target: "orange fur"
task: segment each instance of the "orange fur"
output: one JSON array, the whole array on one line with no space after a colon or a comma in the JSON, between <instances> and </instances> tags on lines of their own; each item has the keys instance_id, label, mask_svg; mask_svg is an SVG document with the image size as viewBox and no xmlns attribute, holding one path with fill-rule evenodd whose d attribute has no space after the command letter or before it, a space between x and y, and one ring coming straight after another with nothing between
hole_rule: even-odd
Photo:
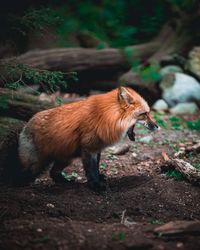
<instances>
[{"instance_id":1,"label":"orange fur","mask_svg":"<svg viewBox=\"0 0 200 250\"><path fill-rule=\"evenodd\" d=\"M97 152L106 146L110 145L120 140L123 134L135 121L138 118L133 116L137 114L138 110L143 109L141 102L142 99L134 90L128 89L134 101L134 105L130 107L125 107L123 103L120 103L118 96L118 89L113 90L113 91L103 94L92 96L84 100L64 105L37 113L29 122L27 126L33 136L34 142L40 153L46 157L51 157L57 159L66 159L74 153L79 148L85 148L91 151Z\"/></svg>"}]
</instances>

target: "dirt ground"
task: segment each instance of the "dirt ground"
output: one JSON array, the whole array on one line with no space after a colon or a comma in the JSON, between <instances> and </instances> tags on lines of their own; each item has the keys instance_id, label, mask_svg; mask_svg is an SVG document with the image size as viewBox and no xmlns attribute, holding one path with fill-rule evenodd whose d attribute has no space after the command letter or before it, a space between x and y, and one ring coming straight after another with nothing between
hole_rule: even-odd
<instances>
[{"instance_id":1,"label":"dirt ground","mask_svg":"<svg viewBox=\"0 0 200 250\"><path fill-rule=\"evenodd\" d=\"M88 189L80 161L76 159L66 171L76 177L76 181L62 185L54 184L46 173L29 186L19 188L0 186L0 250L25 249L68 249L72 250L81 249L156 249L160 250L169 249L183 249L194 250L200 249L200 235L189 234L170 236L157 235L152 231L161 224L174 220L200 220L200 191L198 186L194 186L184 180L177 180L168 176L160 171L159 165L162 160L161 152L165 151L171 158L180 147L193 144L200 139L200 133L194 130L186 130L163 129L153 134L141 128L136 128L136 142L131 142L127 139L124 143L129 146L129 151L121 155L113 155L109 149L103 151L100 169L107 177L107 189L105 193L97 194ZM184 159L193 164L199 164L200 156L190 154Z\"/></svg>"}]
</instances>

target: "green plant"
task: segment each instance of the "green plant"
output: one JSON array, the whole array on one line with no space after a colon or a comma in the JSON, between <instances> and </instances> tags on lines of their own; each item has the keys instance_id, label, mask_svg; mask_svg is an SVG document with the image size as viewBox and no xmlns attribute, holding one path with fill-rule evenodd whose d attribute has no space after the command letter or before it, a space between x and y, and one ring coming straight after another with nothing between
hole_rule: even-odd
<instances>
[{"instance_id":1,"label":"green plant","mask_svg":"<svg viewBox=\"0 0 200 250\"><path fill-rule=\"evenodd\" d=\"M113 233L112 239L115 240L124 241L126 237L125 233L123 232L118 232L114 234Z\"/></svg>"},{"instance_id":2,"label":"green plant","mask_svg":"<svg viewBox=\"0 0 200 250\"><path fill-rule=\"evenodd\" d=\"M179 117L175 116L171 116L171 118L170 116L168 120L171 122L171 127L176 130L180 130L184 125L184 123L183 119L182 119Z\"/></svg>"},{"instance_id":3,"label":"green plant","mask_svg":"<svg viewBox=\"0 0 200 250\"><path fill-rule=\"evenodd\" d=\"M31 241L34 243L38 243L36 244L41 243L45 243L49 241L50 239L51 238L47 235L44 235L44 236L32 239Z\"/></svg>"},{"instance_id":4,"label":"green plant","mask_svg":"<svg viewBox=\"0 0 200 250\"><path fill-rule=\"evenodd\" d=\"M163 220L156 219L152 219L151 221L150 219L150 224L156 225L160 225L165 223L164 222Z\"/></svg>"},{"instance_id":5,"label":"green plant","mask_svg":"<svg viewBox=\"0 0 200 250\"><path fill-rule=\"evenodd\" d=\"M100 169L106 170L105 169L107 168L107 164L102 162L100 165Z\"/></svg>"},{"instance_id":6,"label":"green plant","mask_svg":"<svg viewBox=\"0 0 200 250\"><path fill-rule=\"evenodd\" d=\"M191 121L184 120L183 118L179 117L174 115L169 117L168 119L164 118L165 114L164 114L157 112L155 113L154 114L154 118L159 126L160 126L166 129L172 129L179 130L188 129L200 131L200 119L195 120Z\"/></svg>"},{"instance_id":7,"label":"green plant","mask_svg":"<svg viewBox=\"0 0 200 250\"><path fill-rule=\"evenodd\" d=\"M154 118L158 125L163 128L167 129L168 127L167 123L165 122L163 116L165 115L161 114L163 113L157 112L155 113L154 114Z\"/></svg>"},{"instance_id":8,"label":"green plant","mask_svg":"<svg viewBox=\"0 0 200 250\"><path fill-rule=\"evenodd\" d=\"M3 84L4 87L15 90L23 86L28 86L27 83L39 84L41 88L41 90L48 92L54 92L62 87L67 89L67 80L71 79L76 80L77 80L77 73L75 72L64 73L60 71L54 71L42 70L36 69L24 64L21 64L16 62L12 62L10 63L6 63L2 65L0 65L1 71L0 79ZM40 94L37 91L36 94Z\"/></svg>"},{"instance_id":9,"label":"green plant","mask_svg":"<svg viewBox=\"0 0 200 250\"><path fill-rule=\"evenodd\" d=\"M10 14L10 21L13 25L12 24L12 29L13 29L21 33L22 33L23 36L27 35L28 32L36 30L38 32L42 30L46 27L49 26L53 27L52 26L56 27L61 21L61 17L59 17L55 11L51 8L41 8L37 9L33 8L29 8L29 9L25 11L22 15L23 16L18 16L14 14Z\"/></svg>"},{"instance_id":10,"label":"green plant","mask_svg":"<svg viewBox=\"0 0 200 250\"><path fill-rule=\"evenodd\" d=\"M194 167L199 170L200 170L200 163L194 163L192 164L193 166Z\"/></svg>"},{"instance_id":11,"label":"green plant","mask_svg":"<svg viewBox=\"0 0 200 250\"><path fill-rule=\"evenodd\" d=\"M175 178L177 180L183 180L184 178L183 174L180 172L176 170L169 170L166 172L166 176Z\"/></svg>"},{"instance_id":12,"label":"green plant","mask_svg":"<svg viewBox=\"0 0 200 250\"><path fill-rule=\"evenodd\" d=\"M140 69L140 74L143 81L150 81L148 80L152 81L151 80L155 82L156 81L160 80L161 79L161 75L159 73L159 67L158 65L154 63L155 64L151 64L147 67L141 70Z\"/></svg>"},{"instance_id":13,"label":"green plant","mask_svg":"<svg viewBox=\"0 0 200 250\"><path fill-rule=\"evenodd\" d=\"M71 181L77 178L78 176L79 175L75 172L72 172L71 175L67 175L64 171L62 171L62 175L67 181Z\"/></svg>"},{"instance_id":14,"label":"green plant","mask_svg":"<svg viewBox=\"0 0 200 250\"><path fill-rule=\"evenodd\" d=\"M192 130L196 130L200 131L200 119L192 121L186 121L187 128L191 129Z\"/></svg>"}]
</instances>

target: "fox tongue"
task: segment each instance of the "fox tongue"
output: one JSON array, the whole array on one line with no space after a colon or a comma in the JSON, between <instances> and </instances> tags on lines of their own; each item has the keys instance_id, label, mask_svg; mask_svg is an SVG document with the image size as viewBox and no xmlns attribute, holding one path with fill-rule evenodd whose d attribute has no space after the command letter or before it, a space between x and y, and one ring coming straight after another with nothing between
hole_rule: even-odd
<instances>
[{"instance_id":1,"label":"fox tongue","mask_svg":"<svg viewBox=\"0 0 200 250\"><path fill-rule=\"evenodd\" d=\"M135 136L134 129L134 125L130 127L127 132L128 137L131 141L135 141Z\"/></svg>"}]
</instances>

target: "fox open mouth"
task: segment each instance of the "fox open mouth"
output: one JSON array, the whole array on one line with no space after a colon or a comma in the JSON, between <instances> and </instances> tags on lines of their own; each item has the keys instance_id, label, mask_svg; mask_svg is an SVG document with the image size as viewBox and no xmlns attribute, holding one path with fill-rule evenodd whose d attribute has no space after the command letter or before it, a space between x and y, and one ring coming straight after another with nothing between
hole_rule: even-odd
<instances>
[{"instance_id":1,"label":"fox open mouth","mask_svg":"<svg viewBox=\"0 0 200 250\"><path fill-rule=\"evenodd\" d=\"M135 136L134 129L134 125L130 127L127 132L128 137L131 141L135 141Z\"/></svg>"}]
</instances>

